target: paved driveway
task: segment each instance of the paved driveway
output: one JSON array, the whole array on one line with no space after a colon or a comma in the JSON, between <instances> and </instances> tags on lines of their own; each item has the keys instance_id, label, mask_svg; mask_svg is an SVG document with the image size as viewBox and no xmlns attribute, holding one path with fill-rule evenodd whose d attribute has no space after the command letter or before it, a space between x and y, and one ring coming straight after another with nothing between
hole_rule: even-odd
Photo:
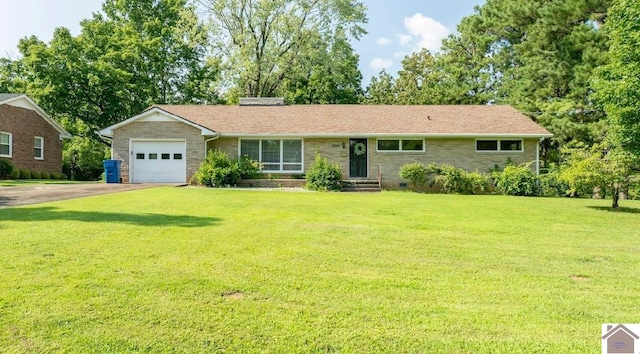
<instances>
[{"instance_id":1,"label":"paved driveway","mask_svg":"<svg viewBox=\"0 0 640 354\"><path fill-rule=\"evenodd\" d=\"M160 186L165 186L168 184L118 184L96 183L89 183L87 184L51 184L30 186L10 187L0 187L0 209L15 206L40 203L77 198L88 196L126 191L150 188Z\"/></svg>"}]
</instances>

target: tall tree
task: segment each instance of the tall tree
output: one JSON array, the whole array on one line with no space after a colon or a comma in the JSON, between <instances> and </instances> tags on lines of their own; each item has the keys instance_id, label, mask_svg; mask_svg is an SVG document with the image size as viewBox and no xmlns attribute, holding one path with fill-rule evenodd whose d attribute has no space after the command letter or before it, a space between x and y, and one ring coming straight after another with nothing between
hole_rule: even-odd
<instances>
[{"instance_id":1,"label":"tall tree","mask_svg":"<svg viewBox=\"0 0 640 354\"><path fill-rule=\"evenodd\" d=\"M640 49L638 45L640 41L640 5L639 1L619 0L611 9L605 28L611 39L611 43L609 51L609 63L600 70L594 85L598 90L596 96L603 105L610 124L609 136L613 144L640 157Z\"/></svg>"},{"instance_id":2,"label":"tall tree","mask_svg":"<svg viewBox=\"0 0 640 354\"><path fill-rule=\"evenodd\" d=\"M318 50L326 52L326 48L314 46L319 38L333 43L336 35L344 35L357 39L365 32L361 25L367 21L364 4L356 0L279 0L265 1L243 0L199 0L211 15L215 38L214 46L217 55L225 59L225 67L230 86L235 87L235 91L243 96L258 97L273 96L280 92L284 81L292 82L300 72L302 65L311 58L317 58L322 56L312 52Z\"/></svg>"},{"instance_id":3,"label":"tall tree","mask_svg":"<svg viewBox=\"0 0 640 354\"><path fill-rule=\"evenodd\" d=\"M194 6L188 4L186 0L106 0L103 6L103 13L95 13L92 18L81 22L81 34L75 37L65 28L57 28L49 45L34 37L26 38L20 41L19 48L22 58L12 65L12 82L32 97L48 112L54 116L67 116L73 119L80 119L91 127L91 131L120 121L138 113L153 103L185 103L214 102L218 99L214 91L217 74L217 62L205 60L209 39L207 28L198 22Z\"/></svg>"}]
</instances>

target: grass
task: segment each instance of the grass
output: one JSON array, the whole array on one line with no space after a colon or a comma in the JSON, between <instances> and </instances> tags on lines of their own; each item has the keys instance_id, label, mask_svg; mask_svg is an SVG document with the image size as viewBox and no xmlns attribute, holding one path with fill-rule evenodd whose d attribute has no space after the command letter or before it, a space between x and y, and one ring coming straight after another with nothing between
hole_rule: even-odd
<instances>
[{"instance_id":1,"label":"grass","mask_svg":"<svg viewBox=\"0 0 640 354\"><path fill-rule=\"evenodd\" d=\"M26 186L48 184L74 184L97 183L103 183L105 182L76 181L60 180L32 179L8 180L4 180L0 179L0 187L13 187Z\"/></svg>"},{"instance_id":2,"label":"grass","mask_svg":"<svg viewBox=\"0 0 640 354\"><path fill-rule=\"evenodd\" d=\"M623 201L624 211L609 212L608 201L487 196L424 195L396 192L373 194L264 192L163 187L24 207L0 210L0 347L9 352L431 352L461 353L600 352L601 323L637 323L640 305L640 228L640 202Z\"/></svg>"}]
</instances>

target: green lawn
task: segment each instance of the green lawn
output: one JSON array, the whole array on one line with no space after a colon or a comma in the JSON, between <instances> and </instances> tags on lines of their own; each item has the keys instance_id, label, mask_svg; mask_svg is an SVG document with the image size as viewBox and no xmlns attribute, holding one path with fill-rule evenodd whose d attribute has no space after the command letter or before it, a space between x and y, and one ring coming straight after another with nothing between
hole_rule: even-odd
<instances>
[{"instance_id":1,"label":"green lawn","mask_svg":"<svg viewBox=\"0 0 640 354\"><path fill-rule=\"evenodd\" d=\"M18 208L0 209L0 349L11 352L309 352L584 353L600 353L601 323L638 323L640 316L640 202L622 201L623 211L609 212L610 201L482 196L425 195L397 192L371 194L269 192L163 187Z\"/></svg>"}]
</instances>

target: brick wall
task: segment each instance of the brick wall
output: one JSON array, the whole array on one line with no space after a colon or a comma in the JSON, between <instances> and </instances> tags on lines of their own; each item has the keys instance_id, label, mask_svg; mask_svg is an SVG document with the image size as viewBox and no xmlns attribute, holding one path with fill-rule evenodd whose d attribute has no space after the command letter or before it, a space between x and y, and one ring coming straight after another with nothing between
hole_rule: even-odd
<instances>
[{"instance_id":1,"label":"brick wall","mask_svg":"<svg viewBox=\"0 0 640 354\"><path fill-rule=\"evenodd\" d=\"M537 139L524 139L524 152L485 152L479 153L475 151L475 139L425 139L425 152L377 152L376 139L370 138L368 144L369 177L374 180L378 176L378 164L380 164L383 178L383 186L387 189L398 189L400 184L408 182L401 179L398 175L400 169L403 165L414 162L421 162L425 164L435 163L439 164L446 163L471 171L487 172L496 165L504 167L508 158L517 164L534 161L536 157ZM314 161L316 150L330 162L340 164L344 179L348 178L349 167L349 138L305 138L304 143L304 167L306 171ZM221 149L233 157L238 155L238 138L220 138L209 143L208 149ZM536 165L532 164L532 170Z\"/></svg>"},{"instance_id":2,"label":"brick wall","mask_svg":"<svg viewBox=\"0 0 640 354\"><path fill-rule=\"evenodd\" d=\"M469 171L479 171L485 173L496 165L504 167L507 159L511 159L515 164L526 163L536 160L537 139L524 139L524 152L483 152L479 153L475 151L475 139L425 139L425 152L404 152L400 153L384 152L377 152L376 139L369 139L369 177L377 177L378 164L382 165L383 187L389 189L399 189L399 183L406 182L397 175L403 165L414 162L421 162L426 165L432 163L440 164L447 163ZM536 165L532 164L532 170Z\"/></svg>"},{"instance_id":3,"label":"brick wall","mask_svg":"<svg viewBox=\"0 0 640 354\"><path fill-rule=\"evenodd\" d=\"M204 154L204 138L201 134L200 130L186 124L179 122L134 122L123 126L114 130L112 148L112 158L122 160L121 169L121 177L123 183L129 183L130 139L186 139L186 150L187 182L189 182L193 174L198 168L203 160Z\"/></svg>"},{"instance_id":4,"label":"brick wall","mask_svg":"<svg viewBox=\"0 0 640 354\"><path fill-rule=\"evenodd\" d=\"M9 105L0 105L0 131L7 132L12 134L12 157L7 159L11 161L16 168L21 168L33 170L53 172L62 172L62 142L59 136L59 132L37 113L35 111L24 108L16 107ZM44 159L38 160L34 158L34 137L39 136L44 138Z\"/></svg>"}]
</instances>

